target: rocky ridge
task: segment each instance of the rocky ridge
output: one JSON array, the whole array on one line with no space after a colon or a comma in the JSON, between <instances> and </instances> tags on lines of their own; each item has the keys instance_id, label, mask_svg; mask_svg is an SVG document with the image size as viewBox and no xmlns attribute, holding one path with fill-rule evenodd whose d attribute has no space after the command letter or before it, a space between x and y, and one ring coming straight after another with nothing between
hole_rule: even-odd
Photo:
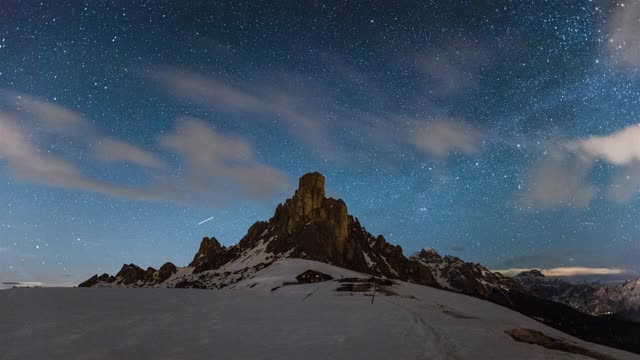
<instances>
[{"instance_id":1,"label":"rocky ridge","mask_svg":"<svg viewBox=\"0 0 640 360\"><path fill-rule=\"evenodd\" d=\"M267 221L257 221L237 245L225 247L214 237L204 237L189 267L173 270L169 276L164 272L150 268L146 271L133 264L123 266L122 270L114 277L108 275L94 276L79 286L180 287L218 288L226 286L250 276L257 271L282 258L300 258L318 261L377 276L414 282L419 284L437 286L430 270L422 264L404 257L401 246L389 244L382 235L373 236L361 225L358 219L348 214L347 207L343 200L325 197L325 179L320 173L309 173L300 178L298 188L292 198L277 206L273 217Z\"/></svg>"},{"instance_id":2,"label":"rocky ridge","mask_svg":"<svg viewBox=\"0 0 640 360\"><path fill-rule=\"evenodd\" d=\"M521 292L525 290L519 284L511 278L505 276L498 272L492 272L480 264L467 262L455 256L442 256L432 249L426 248L411 256L412 260L428 267L435 278L438 285L443 288L468 295L484 298L489 298L502 295L507 296L506 292L518 291Z\"/></svg>"}]
</instances>

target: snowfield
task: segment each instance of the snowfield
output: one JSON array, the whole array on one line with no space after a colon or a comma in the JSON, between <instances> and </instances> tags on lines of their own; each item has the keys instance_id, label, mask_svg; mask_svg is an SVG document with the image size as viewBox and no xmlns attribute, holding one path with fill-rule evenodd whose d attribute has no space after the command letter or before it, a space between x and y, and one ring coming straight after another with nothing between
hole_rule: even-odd
<instances>
[{"instance_id":1,"label":"snowfield","mask_svg":"<svg viewBox=\"0 0 640 360\"><path fill-rule=\"evenodd\" d=\"M636 355L578 340L510 310L479 299L427 287L399 282L394 285L378 287L372 304L372 291L334 291L346 282L333 281L283 286L283 282L294 282L297 275L311 268L332 276L337 280L356 277L366 281L369 276L317 262L297 259L286 259L267 267L250 278L220 290L139 288L23 288L0 291L0 359L345 359L639 359ZM504 331L516 329L534 330L569 346L587 351L589 357L515 340Z\"/></svg>"}]
</instances>

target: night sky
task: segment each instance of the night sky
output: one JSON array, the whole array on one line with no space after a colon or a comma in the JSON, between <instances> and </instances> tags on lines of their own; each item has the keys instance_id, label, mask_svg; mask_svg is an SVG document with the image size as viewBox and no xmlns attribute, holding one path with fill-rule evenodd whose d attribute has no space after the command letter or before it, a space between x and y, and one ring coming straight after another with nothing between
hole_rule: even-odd
<instances>
[{"instance_id":1,"label":"night sky","mask_svg":"<svg viewBox=\"0 0 640 360\"><path fill-rule=\"evenodd\" d=\"M640 261L640 1L402 1L393 6L387 1L322 2L302 1L5 1L0 1L0 281L42 282L48 284L76 284L97 272L115 273L124 262L157 267L167 260L183 266L190 261L203 236L214 236L225 245L235 244L255 221L269 219L277 204L293 194L299 176L313 170L325 174L328 194L345 199L349 209L368 230L402 246L406 256L425 246L497 269L524 268L604 268L585 271L637 273Z\"/></svg>"}]
</instances>

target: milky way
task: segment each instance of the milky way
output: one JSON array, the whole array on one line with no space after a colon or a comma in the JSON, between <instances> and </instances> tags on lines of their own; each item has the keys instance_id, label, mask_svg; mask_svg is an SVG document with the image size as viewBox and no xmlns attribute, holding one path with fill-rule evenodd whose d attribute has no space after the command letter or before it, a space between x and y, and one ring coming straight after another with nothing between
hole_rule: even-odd
<instances>
[{"instance_id":1,"label":"milky way","mask_svg":"<svg viewBox=\"0 0 640 360\"><path fill-rule=\"evenodd\" d=\"M226 246L237 242L253 222L270 218L276 205L294 192L298 176L315 170L325 174L329 196L344 198L350 210L368 230L402 246L406 255L426 246L498 269L578 267L617 268L636 273L640 254L640 200L640 3L599 1L524 2L418 1L391 7L385 2L184 2L128 1L55 3L11 0L0 3L0 276L0 280L71 284L97 272L115 272L124 261L154 267L168 260L183 266L191 259L202 236L215 236ZM213 214L214 220L193 226Z\"/></svg>"}]
</instances>

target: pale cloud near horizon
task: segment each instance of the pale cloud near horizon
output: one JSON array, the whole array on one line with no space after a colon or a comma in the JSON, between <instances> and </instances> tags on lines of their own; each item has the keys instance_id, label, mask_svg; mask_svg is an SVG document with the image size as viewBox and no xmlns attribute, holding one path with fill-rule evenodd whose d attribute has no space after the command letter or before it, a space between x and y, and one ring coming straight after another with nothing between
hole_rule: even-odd
<instances>
[{"instance_id":1,"label":"pale cloud near horizon","mask_svg":"<svg viewBox=\"0 0 640 360\"><path fill-rule=\"evenodd\" d=\"M251 145L243 140L216 132L208 127L205 123L190 119L182 121L187 129L196 129L187 133L179 129L160 138L160 145L179 153L189 170L175 176L159 155L126 141L105 137L80 114L55 104L23 94L4 91L0 95L10 101L15 101L14 112L0 112L0 164L17 178L42 185L96 193L119 198L147 201L158 201L182 203L200 203L208 200L210 205L220 207L235 194L262 200L290 185L286 174L259 162L254 157ZM122 163L132 164L152 171L149 175L150 183L144 186L134 186L130 184L114 183L86 175L83 171L81 164L72 161L53 151L44 150L52 132L57 137L76 139L86 147L96 160L107 165ZM199 187L184 187L184 180L196 178L208 179L212 184L200 183ZM227 145L238 151L239 159L219 154ZM208 153L206 160L216 161L206 165L202 160ZM201 141L191 141L190 136Z\"/></svg>"},{"instance_id":2,"label":"pale cloud near horizon","mask_svg":"<svg viewBox=\"0 0 640 360\"><path fill-rule=\"evenodd\" d=\"M491 270L500 273L506 276L515 276L522 272L533 270L540 270L543 275L551 277L567 277L576 276L599 275L618 275L627 273L626 270L619 268L606 268L584 267L558 267L554 268L543 269L531 268L514 268Z\"/></svg>"}]
</instances>

